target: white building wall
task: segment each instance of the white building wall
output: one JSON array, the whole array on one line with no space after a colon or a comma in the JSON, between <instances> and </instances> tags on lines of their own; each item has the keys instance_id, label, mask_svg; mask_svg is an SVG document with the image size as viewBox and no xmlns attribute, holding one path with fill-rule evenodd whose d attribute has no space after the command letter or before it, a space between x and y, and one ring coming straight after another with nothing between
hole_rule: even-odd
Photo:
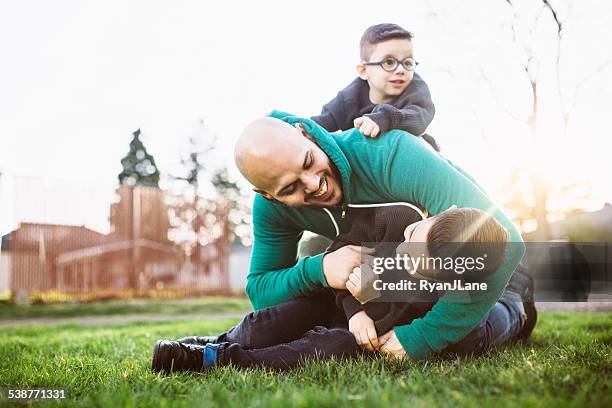
<instances>
[{"instance_id":1,"label":"white building wall","mask_svg":"<svg viewBox=\"0 0 612 408\"><path fill-rule=\"evenodd\" d=\"M10 287L10 252L0 250L0 295L4 294L9 291Z\"/></svg>"},{"instance_id":2,"label":"white building wall","mask_svg":"<svg viewBox=\"0 0 612 408\"><path fill-rule=\"evenodd\" d=\"M246 280L248 273L252 247L250 246L246 247L241 245L232 245L231 247L229 263L229 268L230 286L232 291L238 293L244 293L246 285Z\"/></svg>"}]
</instances>

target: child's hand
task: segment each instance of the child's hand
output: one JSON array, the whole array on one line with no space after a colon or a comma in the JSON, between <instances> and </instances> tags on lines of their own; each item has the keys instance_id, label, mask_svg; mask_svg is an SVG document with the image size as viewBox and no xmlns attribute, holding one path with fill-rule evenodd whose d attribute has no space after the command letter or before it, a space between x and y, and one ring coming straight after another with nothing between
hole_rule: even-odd
<instances>
[{"instance_id":1,"label":"child's hand","mask_svg":"<svg viewBox=\"0 0 612 408\"><path fill-rule=\"evenodd\" d=\"M380 353L402 360L406 358L406 353L404 349L393 330L390 331L381 336L378 340L380 347Z\"/></svg>"},{"instance_id":2,"label":"child's hand","mask_svg":"<svg viewBox=\"0 0 612 408\"><path fill-rule=\"evenodd\" d=\"M359 267L355 267L351 273L350 273L346 282L346 288L351 294L355 299L360 300L361 298L362 287L361 280L361 271Z\"/></svg>"},{"instance_id":3,"label":"child's hand","mask_svg":"<svg viewBox=\"0 0 612 408\"><path fill-rule=\"evenodd\" d=\"M345 286L352 296L362 304L366 303L381 296L380 292L374 288L374 282L378 276L374 274L371 267L367 264L363 264L359 267L355 267L349 276Z\"/></svg>"},{"instance_id":4,"label":"child's hand","mask_svg":"<svg viewBox=\"0 0 612 408\"><path fill-rule=\"evenodd\" d=\"M349 320L349 330L354 336L359 346L370 351L378 350L379 344L377 335L373 320L367 315L365 311L361 311L353 315Z\"/></svg>"},{"instance_id":5,"label":"child's hand","mask_svg":"<svg viewBox=\"0 0 612 408\"><path fill-rule=\"evenodd\" d=\"M354 127L358 129L364 136L368 136L373 138L377 137L380 131L380 127L373 120L365 116L354 119Z\"/></svg>"}]
</instances>

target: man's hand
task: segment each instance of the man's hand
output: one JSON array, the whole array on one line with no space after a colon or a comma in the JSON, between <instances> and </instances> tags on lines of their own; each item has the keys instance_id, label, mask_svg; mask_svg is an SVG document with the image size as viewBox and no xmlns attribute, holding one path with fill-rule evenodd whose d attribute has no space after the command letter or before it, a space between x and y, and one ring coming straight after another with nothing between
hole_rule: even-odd
<instances>
[{"instance_id":1,"label":"man's hand","mask_svg":"<svg viewBox=\"0 0 612 408\"><path fill-rule=\"evenodd\" d=\"M380 127L373 120L366 116L362 116L354 120L354 127L358 129L364 136L368 136L373 138L377 137L380 132Z\"/></svg>"},{"instance_id":2,"label":"man's hand","mask_svg":"<svg viewBox=\"0 0 612 408\"><path fill-rule=\"evenodd\" d=\"M341 248L328 254L323 257L323 273L328 284L331 288L344 290L349 276L355 267L357 267L362 263L362 259L368 264L372 265L374 249L352 245L348 245Z\"/></svg>"},{"instance_id":3,"label":"man's hand","mask_svg":"<svg viewBox=\"0 0 612 408\"><path fill-rule=\"evenodd\" d=\"M402 360L406 358L406 353L398 339L393 330L390 331L381 336L378 340L379 344L379 351L383 354L389 356Z\"/></svg>"},{"instance_id":4,"label":"man's hand","mask_svg":"<svg viewBox=\"0 0 612 408\"><path fill-rule=\"evenodd\" d=\"M367 315L365 311L360 311L349 319L349 330L354 336L358 345L370 351L374 351L378 349L379 343L373 320Z\"/></svg>"}]
</instances>

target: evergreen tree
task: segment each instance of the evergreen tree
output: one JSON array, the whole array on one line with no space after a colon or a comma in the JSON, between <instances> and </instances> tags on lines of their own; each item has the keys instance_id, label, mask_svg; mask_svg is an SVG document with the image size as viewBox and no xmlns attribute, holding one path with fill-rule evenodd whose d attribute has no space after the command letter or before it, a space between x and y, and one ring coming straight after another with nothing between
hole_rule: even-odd
<instances>
[{"instance_id":1,"label":"evergreen tree","mask_svg":"<svg viewBox=\"0 0 612 408\"><path fill-rule=\"evenodd\" d=\"M153 156L148 153L139 137L141 132L138 128L133 134L133 138L130 144L130 149L126 156L121 161L123 169L118 176L120 184L131 186L139 185L144 186L155 187L159 186L160 173L155 163Z\"/></svg>"}]
</instances>

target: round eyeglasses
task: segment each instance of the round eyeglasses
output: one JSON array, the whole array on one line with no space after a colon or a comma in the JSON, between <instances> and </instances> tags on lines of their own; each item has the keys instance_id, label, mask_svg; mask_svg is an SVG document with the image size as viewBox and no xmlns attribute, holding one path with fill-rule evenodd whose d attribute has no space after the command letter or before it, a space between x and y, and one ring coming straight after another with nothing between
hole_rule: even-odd
<instances>
[{"instance_id":1,"label":"round eyeglasses","mask_svg":"<svg viewBox=\"0 0 612 408\"><path fill-rule=\"evenodd\" d=\"M413 71L418 64L418 62L411 58L408 58L402 61L400 61L393 57L388 57L383 60L363 63L363 65L370 66L380 66L384 70L388 72L394 72L400 64L405 70L409 71Z\"/></svg>"}]
</instances>

